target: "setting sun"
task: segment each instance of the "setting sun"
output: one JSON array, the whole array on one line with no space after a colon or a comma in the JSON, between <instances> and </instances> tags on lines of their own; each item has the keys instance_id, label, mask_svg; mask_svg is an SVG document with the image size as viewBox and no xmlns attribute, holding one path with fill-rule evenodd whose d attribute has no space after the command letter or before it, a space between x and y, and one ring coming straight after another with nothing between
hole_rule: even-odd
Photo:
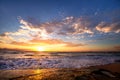
<instances>
[{"instance_id":1,"label":"setting sun","mask_svg":"<svg viewBox=\"0 0 120 80\"><path fill-rule=\"evenodd\" d=\"M44 51L46 50L42 47L38 47L37 50L40 51Z\"/></svg>"}]
</instances>

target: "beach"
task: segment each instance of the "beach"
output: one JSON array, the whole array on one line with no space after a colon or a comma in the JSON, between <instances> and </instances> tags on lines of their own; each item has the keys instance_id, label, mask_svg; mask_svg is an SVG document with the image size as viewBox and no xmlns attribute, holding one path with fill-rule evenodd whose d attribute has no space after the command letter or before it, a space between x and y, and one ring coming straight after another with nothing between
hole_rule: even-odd
<instances>
[{"instance_id":1,"label":"beach","mask_svg":"<svg viewBox=\"0 0 120 80\"><path fill-rule=\"evenodd\" d=\"M32 69L16 70L0 70L0 79L3 80L120 80L120 64L118 61L117 63L107 64L105 65L93 66L86 68L57 68L41 69Z\"/></svg>"},{"instance_id":2,"label":"beach","mask_svg":"<svg viewBox=\"0 0 120 80\"><path fill-rule=\"evenodd\" d=\"M0 0L0 80L120 80L120 0Z\"/></svg>"},{"instance_id":3,"label":"beach","mask_svg":"<svg viewBox=\"0 0 120 80\"><path fill-rule=\"evenodd\" d=\"M0 80L120 80L120 54L118 53L108 53L100 52L102 53L92 52L83 53L81 52L63 52L49 53L51 52L45 53L41 52L37 53L33 52L25 52L15 51L11 51L7 50L9 51L1 51L0 54Z\"/></svg>"}]
</instances>

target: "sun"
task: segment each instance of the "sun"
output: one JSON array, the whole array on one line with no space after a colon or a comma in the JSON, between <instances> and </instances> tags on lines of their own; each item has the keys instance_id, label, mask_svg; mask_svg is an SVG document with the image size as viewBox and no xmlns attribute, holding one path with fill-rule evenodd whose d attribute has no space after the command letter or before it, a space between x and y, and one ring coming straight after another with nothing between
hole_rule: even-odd
<instances>
[{"instance_id":1,"label":"sun","mask_svg":"<svg viewBox=\"0 0 120 80\"><path fill-rule=\"evenodd\" d=\"M44 51L46 50L42 47L37 47L37 50L40 51Z\"/></svg>"}]
</instances>

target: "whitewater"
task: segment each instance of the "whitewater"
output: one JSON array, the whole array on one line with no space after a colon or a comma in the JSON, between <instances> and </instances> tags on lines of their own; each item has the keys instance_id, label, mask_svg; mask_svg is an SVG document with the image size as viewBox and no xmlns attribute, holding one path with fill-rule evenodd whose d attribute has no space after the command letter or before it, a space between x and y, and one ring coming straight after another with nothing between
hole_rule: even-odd
<instances>
[{"instance_id":1,"label":"whitewater","mask_svg":"<svg viewBox=\"0 0 120 80\"><path fill-rule=\"evenodd\" d=\"M48 53L40 52L41 53L27 52L14 52L6 51L8 52L3 53L5 52L0 52L0 70L4 70L19 69L34 69L51 68L79 68L93 66L99 65L103 65L113 63L117 62L115 61L120 61L120 54L118 53L85 53L75 52L77 53L73 52L67 52L63 53L65 52Z\"/></svg>"}]
</instances>

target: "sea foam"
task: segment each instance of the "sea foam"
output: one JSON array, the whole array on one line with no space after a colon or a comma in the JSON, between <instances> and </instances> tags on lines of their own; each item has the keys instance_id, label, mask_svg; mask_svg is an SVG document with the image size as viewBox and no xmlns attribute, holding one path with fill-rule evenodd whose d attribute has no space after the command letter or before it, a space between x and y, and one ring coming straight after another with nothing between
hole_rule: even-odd
<instances>
[{"instance_id":1,"label":"sea foam","mask_svg":"<svg viewBox=\"0 0 120 80\"><path fill-rule=\"evenodd\" d=\"M62 53L52 54L53 53L46 55L35 55L31 53L27 53L23 54L19 54L19 58L17 53L17 56L16 58L15 56L16 54L8 54L15 57L10 57L5 55L0 57L0 69L30 69L45 68L79 68L93 66L98 65L102 65L106 64L113 63L117 60L120 60L120 55L106 54L108 55L101 53L103 54L98 53L100 54L94 53L88 54L74 53L76 54L72 53L68 53L60 54Z\"/></svg>"}]
</instances>

